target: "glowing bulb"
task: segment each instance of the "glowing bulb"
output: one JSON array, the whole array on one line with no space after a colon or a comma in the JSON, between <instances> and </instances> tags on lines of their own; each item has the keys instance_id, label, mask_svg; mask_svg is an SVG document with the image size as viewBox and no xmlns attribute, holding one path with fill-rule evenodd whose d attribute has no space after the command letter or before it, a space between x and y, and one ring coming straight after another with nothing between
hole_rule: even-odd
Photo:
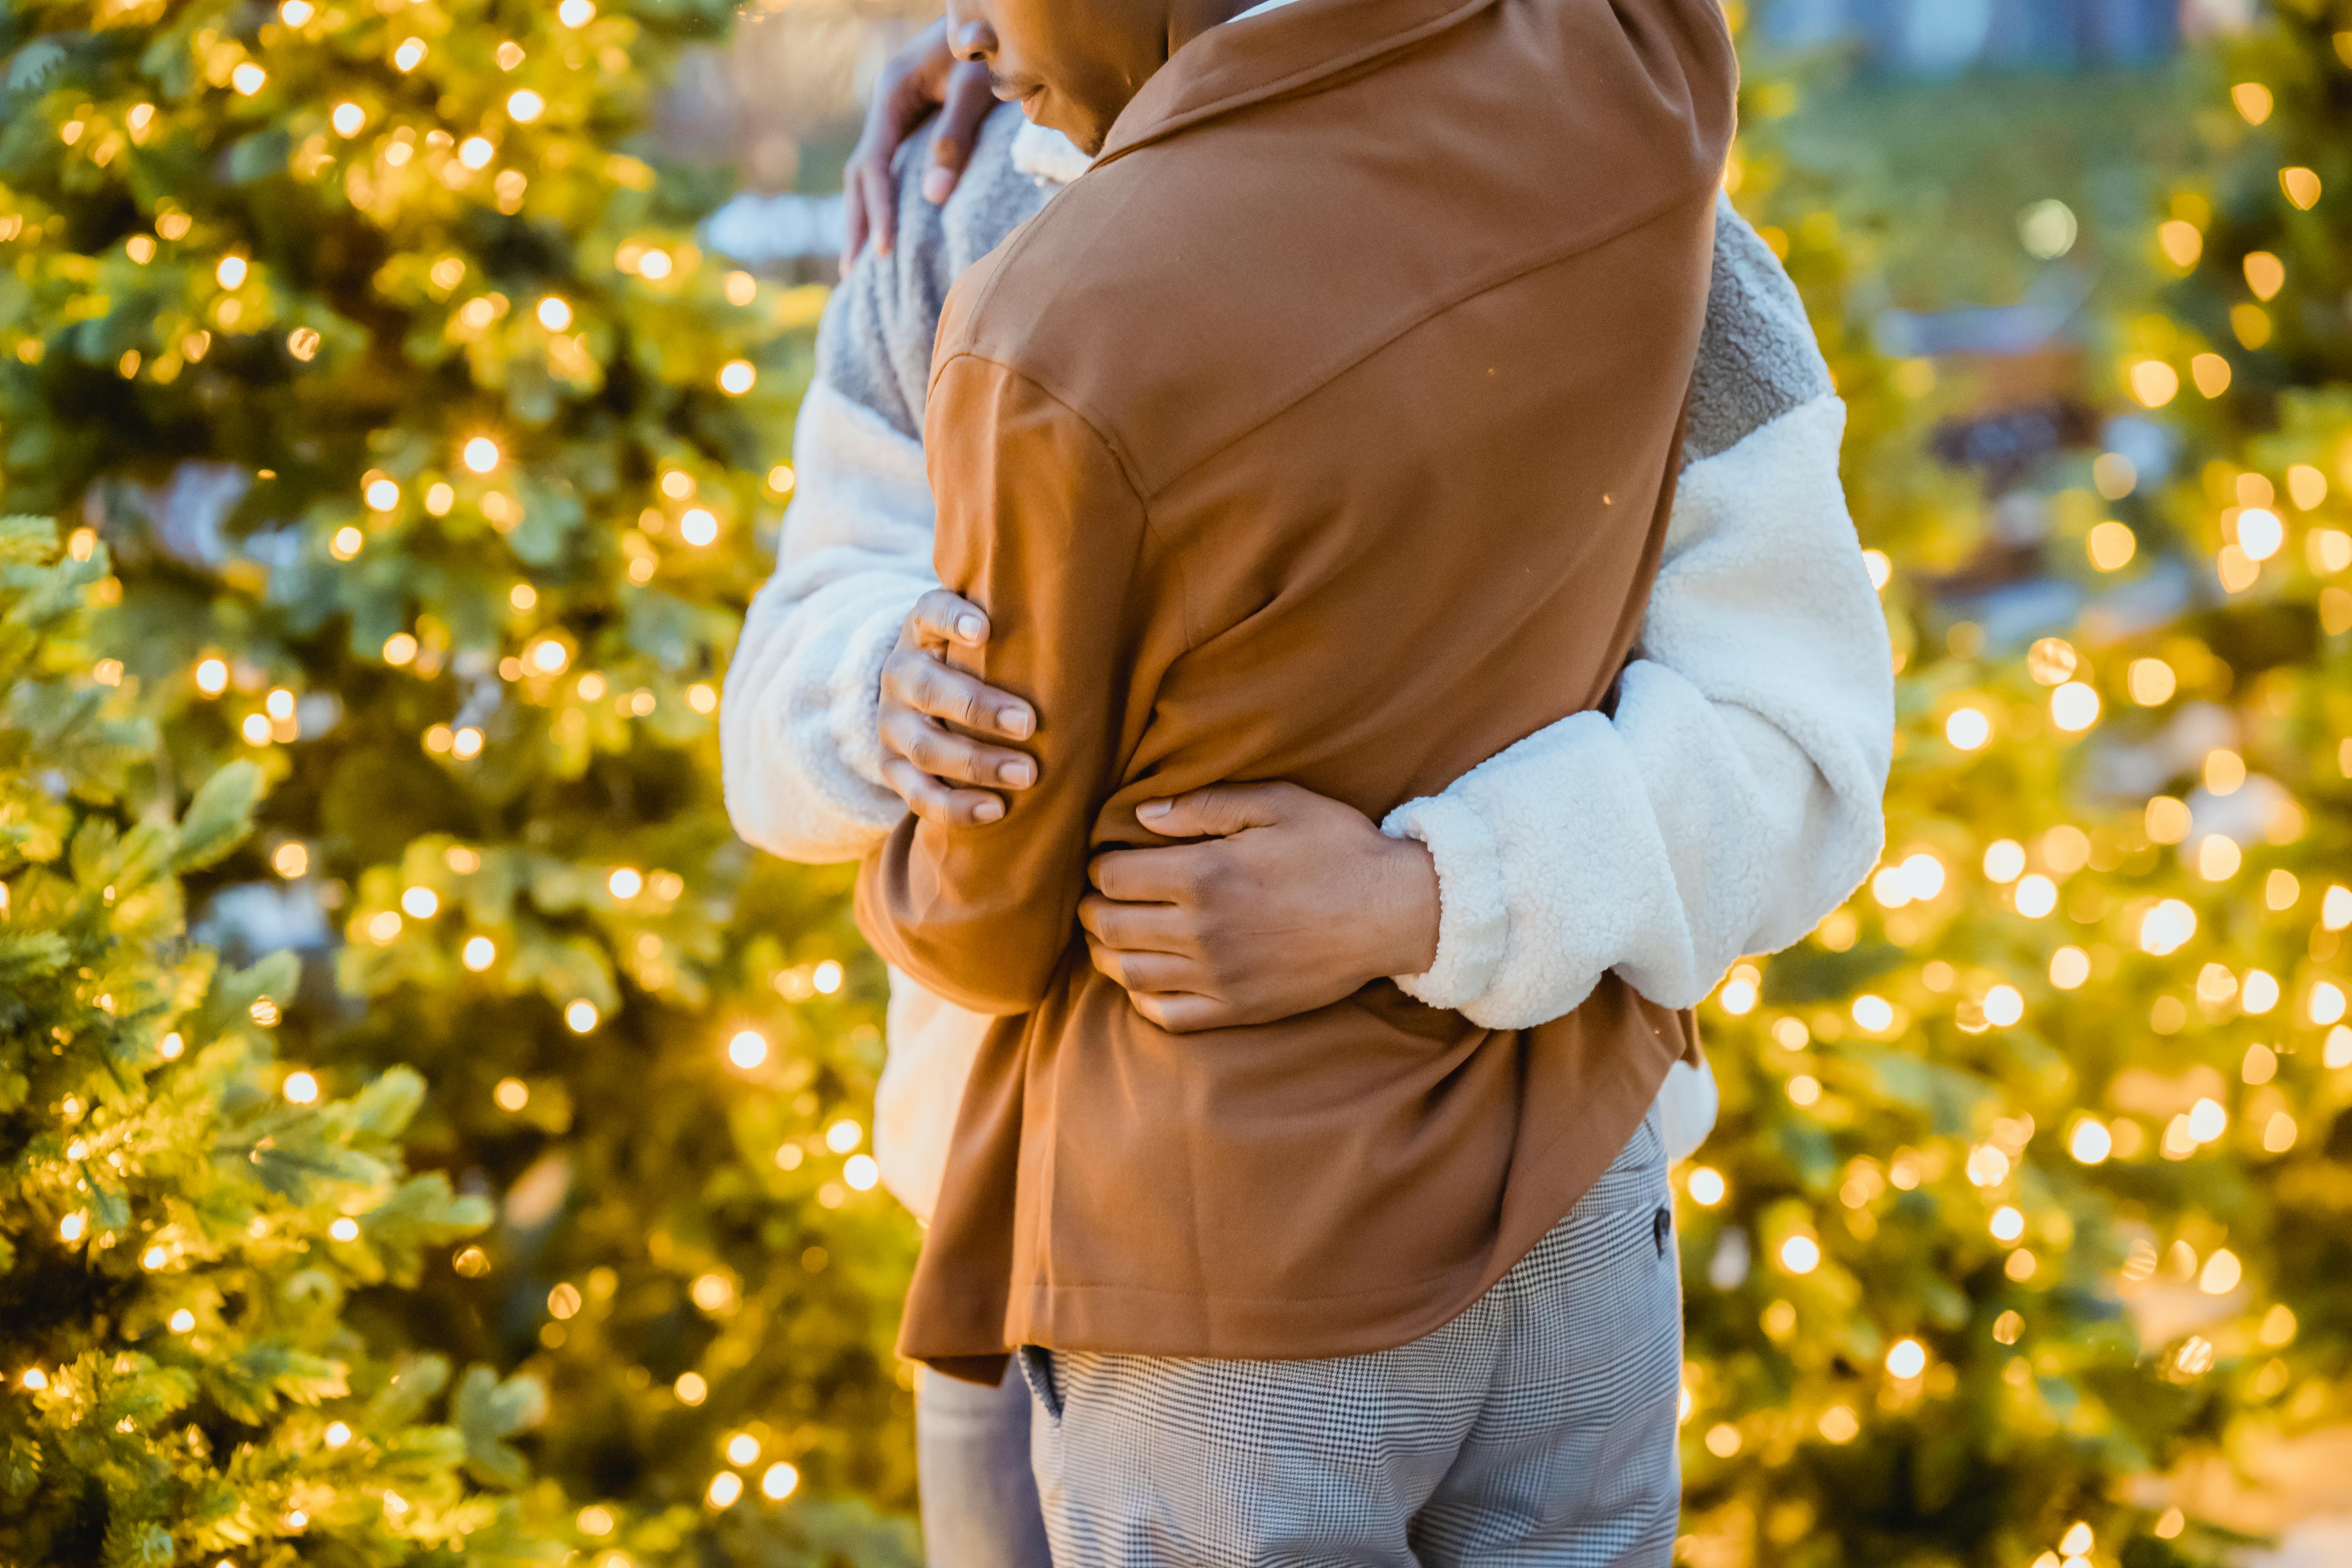
<instances>
[{"instance_id":1,"label":"glowing bulb","mask_svg":"<svg viewBox=\"0 0 2352 1568\"><path fill-rule=\"evenodd\" d=\"M567 302L560 297L550 295L541 300L536 310L537 320L551 331L562 331L569 327L572 320L572 311Z\"/></svg>"},{"instance_id":2,"label":"glowing bulb","mask_svg":"<svg viewBox=\"0 0 2352 1568\"><path fill-rule=\"evenodd\" d=\"M2164 900L2146 913L2140 924L2139 942L2142 951L2153 956L2167 956L2187 943L2195 935L2198 924L2195 910L2179 900Z\"/></svg>"},{"instance_id":3,"label":"glowing bulb","mask_svg":"<svg viewBox=\"0 0 2352 1568\"><path fill-rule=\"evenodd\" d=\"M194 1314L185 1308L173 1311L167 1325L173 1333L186 1333L192 1331L195 1325Z\"/></svg>"},{"instance_id":4,"label":"glowing bulb","mask_svg":"<svg viewBox=\"0 0 2352 1568\"><path fill-rule=\"evenodd\" d=\"M225 661L216 658L207 658L197 664L194 672L194 679L200 691L207 697L217 697L224 692L228 683L229 672Z\"/></svg>"},{"instance_id":5,"label":"glowing bulb","mask_svg":"<svg viewBox=\"0 0 2352 1568\"><path fill-rule=\"evenodd\" d=\"M844 1119L834 1122L825 1131L825 1143L835 1153L846 1153L857 1148L863 1137L863 1129L855 1120Z\"/></svg>"},{"instance_id":6,"label":"glowing bulb","mask_svg":"<svg viewBox=\"0 0 2352 1568\"><path fill-rule=\"evenodd\" d=\"M2091 530L2086 541L2087 552L2095 569L2104 573L2118 571L2133 559L2137 552L2137 536L2129 525L2111 520L2097 524Z\"/></svg>"},{"instance_id":7,"label":"glowing bulb","mask_svg":"<svg viewBox=\"0 0 2352 1568\"><path fill-rule=\"evenodd\" d=\"M740 1499L743 1489L743 1482L740 1476L730 1470L719 1472L710 1481L707 1493L707 1500L711 1507L722 1510L730 1507Z\"/></svg>"},{"instance_id":8,"label":"glowing bulb","mask_svg":"<svg viewBox=\"0 0 2352 1568\"><path fill-rule=\"evenodd\" d=\"M1822 1258L1818 1241L1810 1236L1799 1234L1790 1236L1783 1242L1779 1255L1781 1265L1790 1273L1801 1276L1815 1271Z\"/></svg>"},{"instance_id":9,"label":"glowing bulb","mask_svg":"<svg viewBox=\"0 0 2352 1568\"><path fill-rule=\"evenodd\" d=\"M501 1110L510 1113L519 1112L527 1107L530 1098L530 1089L521 1079L509 1078L501 1079L493 1089L493 1102Z\"/></svg>"},{"instance_id":10,"label":"glowing bulb","mask_svg":"<svg viewBox=\"0 0 2352 1568\"><path fill-rule=\"evenodd\" d=\"M679 521L679 536L690 546L702 547L711 544L718 536L719 527L715 515L708 510L697 507L685 511Z\"/></svg>"},{"instance_id":11,"label":"glowing bulb","mask_svg":"<svg viewBox=\"0 0 2352 1568\"><path fill-rule=\"evenodd\" d=\"M838 962L828 959L816 963L812 973L812 984L820 994L831 994L839 990L844 979L844 968Z\"/></svg>"},{"instance_id":12,"label":"glowing bulb","mask_svg":"<svg viewBox=\"0 0 2352 1568\"><path fill-rule=\"evenodd\" d=\"M844 1164L844 1180L850 1188L860 1191L871 1190L879 1181L878 1164L870 1155L860 1153L850 1157Z\"/></svg>"},{"instance_id":13,"label":"glowing bulb","mask_svg":"<svg viewBox=\"0 0 2352 1568\"><path fill-rule=\"evenodd\" d=\"M1982 1005L1987 1021L1996 1026L2005 1027L2016 1025L2022 1017L2024 1009L2021 994L2012 985L1997 984L1989 991L1983 999Z\"/></svg>"},{"instance_id":14,"label":"glowing bulb","mask_svg":"<svg viewBox=\"0 0 2352 1568\"><path fill-rule=\"evenodd\" d=\"M1908 1381L1920 1377L1926 1371L1927 1356L1925 1347L1914 1339L1906 1338L1897 1342L1887 1352L1885 1363L1887 1372L1898 1380Z\"/></svg>"},{"instance_id":15,"label":"glowing bulb","mask_svg":"<svg viewBox=\"0 0 2352 1568\"><path fill-rule=\"evenodd\" d=\"M347 139L355 136L364 128L367 118L365 110L355 102L346 101L337 105L331 114L331 124L338 134Z\"/></svg>"},{"instance_id":16,"label":"glowing bulb","mask_svg":"<svg viewBox=\"0 0 2352 1568\"><path fill-rule=\"evenodd\" d=\"M643 875L633 868L623 867L614 869L608 878L607 886L612 897L624 900L635 898L644 889Z\"/></svg>"},{"instance_id":17,"label":"glowing bulb","mask_svg":"<svg viewBox=\"0 0 2352 1568\"><path fill-rule=\"evenodd\" d=\"M2199 1276L2199 1287L2203 1293L2219 1296L2227 1294L2237 1287L2242 1277L2242 1266L2233 1253L2224 1248L2216 1251L2207 1259Z\"/></svg>"},{"instance_id":18,"label":"glowing bulb","mask_svg":"<svg viewBox=\"0 0 2352 1568\"><path fill-rule=\"evenodd\" d=\"M2092 972L2092 963L2088 953L2079 947L2069 945L2061 948L2053 954L2049 970L2050 982L2058 989L2067 991L2077 989L2088 981Z\"/></svg>"},{"instance_id":19,"label":"glowing bulb","mask_svg":"<svg viewBox=\"0 0 2352 1568\"><path fill-rule=\"evenodd\" d=\"M2087 1165L2096 1165L2105 1161L2113 1152L2113 1139L2107 1128L2096 1120L2085 1119L2077 1124L2070 1137L2069 1152L2078 1163Z\"/></svg>"},{"instance_id":20,"label":"glowing bulb","mask_svg":"<svg viewBox=\"0 0 2352 1568\"><path fill-rule=\"evenodd\" d=\"M542 675L557 675L567 666L570 657L569 651L561 641L551 637L538 639L525 652L525 662L534 670Z\"/></svg>"},{"instance_id":21,"label":"glowing bulb","mask_svg":"<svg viewBox=\"0 0 2352 1568\"><path fill-rule=\"evenodd\" d=\"M497 443L488 437L478 436L467 440L462 449L462 460L469 470L478 474L488 474L498 468L501 459L500 450Z\"/></svg>"},{"instance_id":22,"label":"glowing bulb","mask_svg":"<svg viewBox=\"0 0 2352 1568\"><path fill-rule=\"evenodd\" d=\"M1995 1211L1989 1221L1989 1230L1995 1239L2012 1244L2023 1235L2024 1220L2022 1213L2012 1205L2004 1205Z\"/></svg>"},{"instance_id":23,"label":"glowing bulb","mask_svg":"<svg viewBox=\"0 0 2352 1568\"><path fill-rule=\"evenodd\" d=\"M670 276L674 266L673 259L667 251L657 248L647 248L638 259L636 268L638 274L650 281L661 281Z\"/></svg>"},{"instance_id":24,"label":"glowing bulb","mask_svg":"<svg viewBox=\"0 0 2352 1568\"><path fill-rule=\"evenodd\" d=\"M564 26L574 29L583 28L597 12L593 0L563 0L558 8L558 19Z\"/></svg>"},{"instance_id":25,"label":"glowing bulb","mask_svg":"<svg viewBox=\"0 0 2352 1568\"><path fill-rule=\"evenodd\" d=\"M727 1441L725 1452L729 1463L740 1467L746 1467L755 1462L761 1452L760 1441L750 1433L736 1433Z\"/></svg>"},{"instance_id":26,"label":"glowing bulb","mask_svg":"<svg viewBox=\"0 0 2352 1568\"><path fill-rule=\"evenodd\" d=\"M290 880L297 879L306 875L309 866L309 853L306 846L299 841L289 840L278 847L271 858L272 868L281 878Z\"/></svg>"},{"instance_id":27,"label":"glowing bulb","mask_svg":"<svg viewBox=\"0 0 2352 1568\"><path fill-rule=\"evenodd\" d=\"M741 395L751 390L756 381L756 370L748 361L738 359L728 363L719 373L718 383L721 390L731 395Z\"/></svg>"},{"instance_id":28,"label":"glowing bulb","mask_svg":"<svg viewBox=\"0 0 2352 1568\"><path fill-rule=\"evenodd\" d=\"M412 37L404 41L394 51L394 62L397 69L404 73L411 72L425 59L428 47L422 39Z\"/></svg>"},{"instance_id":29,"label":"glowing bulb","mask_svg":"<svg viewBox=\"0 0 2352 1568\"><path fill-rule=\"evenodd\" d=\"M283 1096L290 1104L308 1105L315 1103L320 1096L320 1088L316 1078L308 1071L298 1070L288 1075L282 1086Z\"/></svg>"},{"instance_id":30,"label":"glowing bulb","mask_svg":"<svg viewBox=\"0 0 2352 1568\"><path fill-rule=\"evenodd\" d=\"M2334 1026L2345 1017L2347 1008L2346 992L2334 983L2323 981L2315 983L2306 999L2306 1015L2311 1024L2320 1026Z\"/></svg>"},{"instance_id":31,"label":"glowing bulb","mask_svg":"<svg viewBox=\"0 0 2352 1568\"><path fill-rule=\"evenodd\" d=\"M673 1391L681 1403L690 1407L698 1405L708 1397L708 1385L706 1380L697 1373L689 1371L679 1375L673 1386Z\"/></svg>"},{"instance_id":32,"label":"glowing bulb","mask_svg":"<svg viewBox=\"0 0 2352 1568\"><path fill-rule=\"evenodd\" d=\"M1893 1027L1895 1020L1894 1008L1888 1001L1874 994L1866 994L1855 998L1850 1009L1853 1017L1857 1026L1868 1033L1876 1034L1885 1033Z\"/></svg>"},{"instance_id":33,"label":"glowing bulb","mask_svg":"<svg viewBox=\"0 0 2352 1568\"><path fill-rule=\"evenodd\" d=\"M748 1069L759 1067L767 1058L769 1047L766 1038L757 1031L745 1030L738 1033L730 1040L727 1052L730 1061L738 1068Z\"/></svg>"},{"instance_id":34,"label":"glowing bulb","mask_svg":"<svg viewBox=\"0 0 2352 1568\"><path fill-rule=\"evenodd\" d=\"M250 97L257 94L268 79L266 70L257 63L248 60L237 65L232 72L231 82L236 91L243 96Z\"/></svg>"},{"instance_id":35,"label":"glowing bulb","mask_svg":"<svg viewBox=\"0 0 2352 1568\"><path fill-rule=\"evenodd\" d=\"M2002 839L1988 847L1983 858L1983 869L1987 879L1996 884L2005 884L2015 880L2022 872L2027 863L2026 853L2022 846L2014 840Z\"/></svg>"},{"instance_id":36,"label":"glowing bulb","mask_svg":"<svg viewBox=\"0 0 2352 1568\"><path fill-rule=\"evenodd\" d=\"M521 89L510 95L506 107L509 117L518 123L526 124L535 121L543 114L547 102L540 93L529 89Z\"/></svg>"},{"instance_id":37,"label":"glowing bulb","mask_svg":"<svg viewBox=\"0 0 2352 1568\"><path fill-rule=\"evenodd\" d=\"M2099 696L2092 687L2081 681L2069 681L2052 691L2050 705L2053 722L2063 731L2075 732L2086 730L2097 721L2101 707Z\"/></svg>"},{"instance_id":38,"label":"glowing bulb","mask_svg":"<svg viewBox=\"0 0 2352 1568\"><path fill-rule=\"evenodd\" d=\"M215 269L216 281L222 289L233 290L240 288L247 277L249 268L246 258L232 254L222 258Z\"/></svg>"},{"instance_id":39,"label":"glowing bulb","mask_svg":"<svg viewBox=\"0 0 2352 1568\"><path fill-rule=\"evenodd\" d=\"M403 892L400 902L403 910L409 917L419 920L432 919L437 912L440 902L434 889L421 886L411 886Z\"/></svg>"},{"instance_id":40,"label":"glowing bulb","mask_svg":"<svg viewBox=\"0 0 2352 1568\"><path fill-rule=\"evenodd\" d=\"M564 1018L568 1026L575 1033L584 1035L593 1030L599 1022L599 1012L593 1004L583 999L572 1002L565 1008Z\"/></svg>"},{"instance_id":41,"label":"glowing bulb","mask_svg":"<svg viewBox=\"0 0 2352 1568\"><path fill-rule=\"evenodd\" d=\"M338 1449L348 1445L352 1437L352 1428L345 1423L338 1421L330 1424L323 1431L322 1437L325 1444L330 1449Z\"/></svg>"},{"instance_id":42,"label":"glowing bulb","mask_svg":"<svg viewBox=\"0 0 2352 1568\"><path fill-rule=\"evenodd\" d=\"M2227 1125L2227 1112L2218 1101L2209 1097L2200 1099L2188 1114L2187 1131L2191 1138L2200 1144L2214 1142L2223 1134Z\"/></svg>"},{"instance_id":43,"label":"glowing bulb","mask_svg":"<svg viewBox=\"0 0 2352 1568\"><path fill-rule=\"evenodd\" d=\"M345 1216L337 1218L329 1227L329 1234L333 1240L346 1243L356 1240L360 1234L360 1227L355 1219Z\"/></svg>"},{"instance_id":44,"label":"glowing bulb","mask_svg":"<svg viewBox=\"0 0 2352 1568\"><path fill-rule=\"evenodd\" d=\"M1712 1167L1698 1166L1691 1169L1685 1177L1685 1189L1693 1202L1703 1207L1713 1207L1722 1202L1727 1193L1727 1184L1722 1173Z\"/></svg>"},{"instance_id":45,"label":"glowing bulb","mask_svg":"<svg viewBox=\"0 0 2352 1568\"><path fill-rule=\"evenodd\" d=\"M2266 560L2278 553L2284 542L2284 521L2275 512L2264 508L2249 508L2240 513L2236 523L2237 543L2249 558L2258 562Z\"/></svg>"},{"instance_id":46,"label":"glowing bulb","mask_svg":"<svg viewBox=\"0 0 2352 1568\"><path fill-rule=\"evenodd\" d=\"M468 138L460 144L458 151L459 161L467 168L477 170L486 167L495 154L495 149L486 138L477 136Z\"/></svg>"},{"instance_id":47,"label":"glowing bulb","mask_svg":"<svg viewBox=\"0 0 2352 1568\"><path fill-rule=\"evenodd\" d=\"M1983 748L1990 739L1991 728L1990 718L1980 710L1973 707L1964 707L1955 710L1948 719L1945 728L1947 741L1958 751L1970 752Z\"/></svg>"},{"instance_id":48,"label":"glowing bulb","mask_svg":"<svg viewBox=\"0 0 2352 1568\"><path fill-rule=\"evenodd\" d=\"M78 1211L65 1216L60 1222L58 1229L61 1239L68 1244L78 1242L87 1230L87 1215Z\"/></svg>"},{"instance_id":49,"label":"glowing bulb","mask_svg":"<svg viewBox=\"0 0 2352 1568\"><path fill-rule=\"evenodd\" d=\"M771 1466L763 1474L761 1484L762 1494L772 1500L781 1500L790 1496L796 1488L800 1478L796 1468L788 1463L779 1462ZM585 0L567 0L567 3L585 4Z\"/></svg>"}]
</instances>

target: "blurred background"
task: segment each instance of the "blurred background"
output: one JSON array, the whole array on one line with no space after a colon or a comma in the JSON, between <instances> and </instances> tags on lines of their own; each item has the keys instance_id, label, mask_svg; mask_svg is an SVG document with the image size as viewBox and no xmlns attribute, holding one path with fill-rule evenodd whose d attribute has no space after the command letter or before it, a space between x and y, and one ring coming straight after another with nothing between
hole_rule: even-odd
<instances>
[{"instance_id":1,"label":"blurred background","mask_svg":"<svg viewBox=\"0 0 2352 1568\"><path fill-rule=\"evenodd\" d=\"M50 1563L914 1563L911 1375L890 1349L918 1230L881 1189L868 1147L886 983L847 915L848 868L781 866L734 838L719 796L714 715L728 658L793 493L791 428L841 242L840 174L878 65L931 11L843 0L40 0L0 12L0 1559ZM2352 1562L2352 0L1727 0L1743 61L1742 132L1725 184L1796 279L1850 414L1844 479L1895 645L1900 720L1885 864L1798 947L1737 965L1701 1013L1724 1117L1677 1181L1686 1326L1682 1561L1697 1568L2347 1568Z\"/></svg>"}]
</instances>

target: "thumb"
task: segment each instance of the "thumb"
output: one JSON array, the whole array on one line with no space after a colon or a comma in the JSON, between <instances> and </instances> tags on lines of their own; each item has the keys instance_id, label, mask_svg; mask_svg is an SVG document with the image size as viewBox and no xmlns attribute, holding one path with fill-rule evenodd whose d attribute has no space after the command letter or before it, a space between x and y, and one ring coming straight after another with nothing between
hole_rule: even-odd
<instances>
[{"instance_id":1,"label":"thumb","mask_svg":"<svg viewBox=\"0 0 2352 1568\"><path fill-rule=\"evenodd\" d=\"M1270 783L1212 786L1167 800L1148 801L1137 806L1137 819L1151 832L1171 838L1223 837L1252 828L1275 826L1286 818L1286 795L1295 786Z\"/></svg>"}]
</instances>

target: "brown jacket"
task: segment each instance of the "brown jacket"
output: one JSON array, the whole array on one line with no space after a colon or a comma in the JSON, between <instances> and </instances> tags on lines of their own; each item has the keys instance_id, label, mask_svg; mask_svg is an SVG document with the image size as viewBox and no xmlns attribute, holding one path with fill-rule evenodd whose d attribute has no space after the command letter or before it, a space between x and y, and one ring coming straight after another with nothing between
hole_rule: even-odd
<instances>
[{"instance_id":1,"label":"brown jacket","mask_svg":"<svg viewBox=\"0 0 2352 1568\"><path fill-rule=\"evenodd\" d=\"M1131 815L1139 801L1222 782L1286 779L1380 816L1560 718L1604 702L1635 633L1668 518L1679 428L1708 285L1713 200L1732 122L1736 65L1717 0L1306 0L1189 42L1119 117L1098 164L953 289L937 342L927 426L940 580L989 609L994 628L979 674L1036 701L1041 778L996 826L963 830L908 819L860 871L859 921L881 952L950 999L1001 1016L965 1091L946 1183L908 1300L901 1349L946 1371L992 1377L1015 1343L1213 1357L1318 1357L1391 1347L1435 1329L1468 1305L1570 1210L1637 1125L1685 1037L1678 1020L1612 976L1571 1016L1530 1031L1490 1032L1378 983L1342 1003L1277 1024L1173 1037L1145 1021L1091 964L1074 920L1092 852L1158 841Z\"/></svg>"}]
</instances>

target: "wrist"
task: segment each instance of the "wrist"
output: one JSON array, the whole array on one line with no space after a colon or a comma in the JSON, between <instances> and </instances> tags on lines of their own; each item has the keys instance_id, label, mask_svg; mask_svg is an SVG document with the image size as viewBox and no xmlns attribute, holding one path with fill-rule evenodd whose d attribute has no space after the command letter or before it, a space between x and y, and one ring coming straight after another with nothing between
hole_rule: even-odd
<instances>
[{"instance_id":1,"label":"wrist","mask_svg":"<svg viewBox=\"0 0 2352 1568\"><path fill-rule=\"evenodd\" d=\"M1374 861L1375 884L1370 910L1377 916L1366 925L1378 938L1370 955L1370 978L1422 974L1431 969L1436 961L1441 919L1440 886L1434 858L1428 847L1418 840L1381 836L1382 847Z\"/></svg>"}]
</instances>

